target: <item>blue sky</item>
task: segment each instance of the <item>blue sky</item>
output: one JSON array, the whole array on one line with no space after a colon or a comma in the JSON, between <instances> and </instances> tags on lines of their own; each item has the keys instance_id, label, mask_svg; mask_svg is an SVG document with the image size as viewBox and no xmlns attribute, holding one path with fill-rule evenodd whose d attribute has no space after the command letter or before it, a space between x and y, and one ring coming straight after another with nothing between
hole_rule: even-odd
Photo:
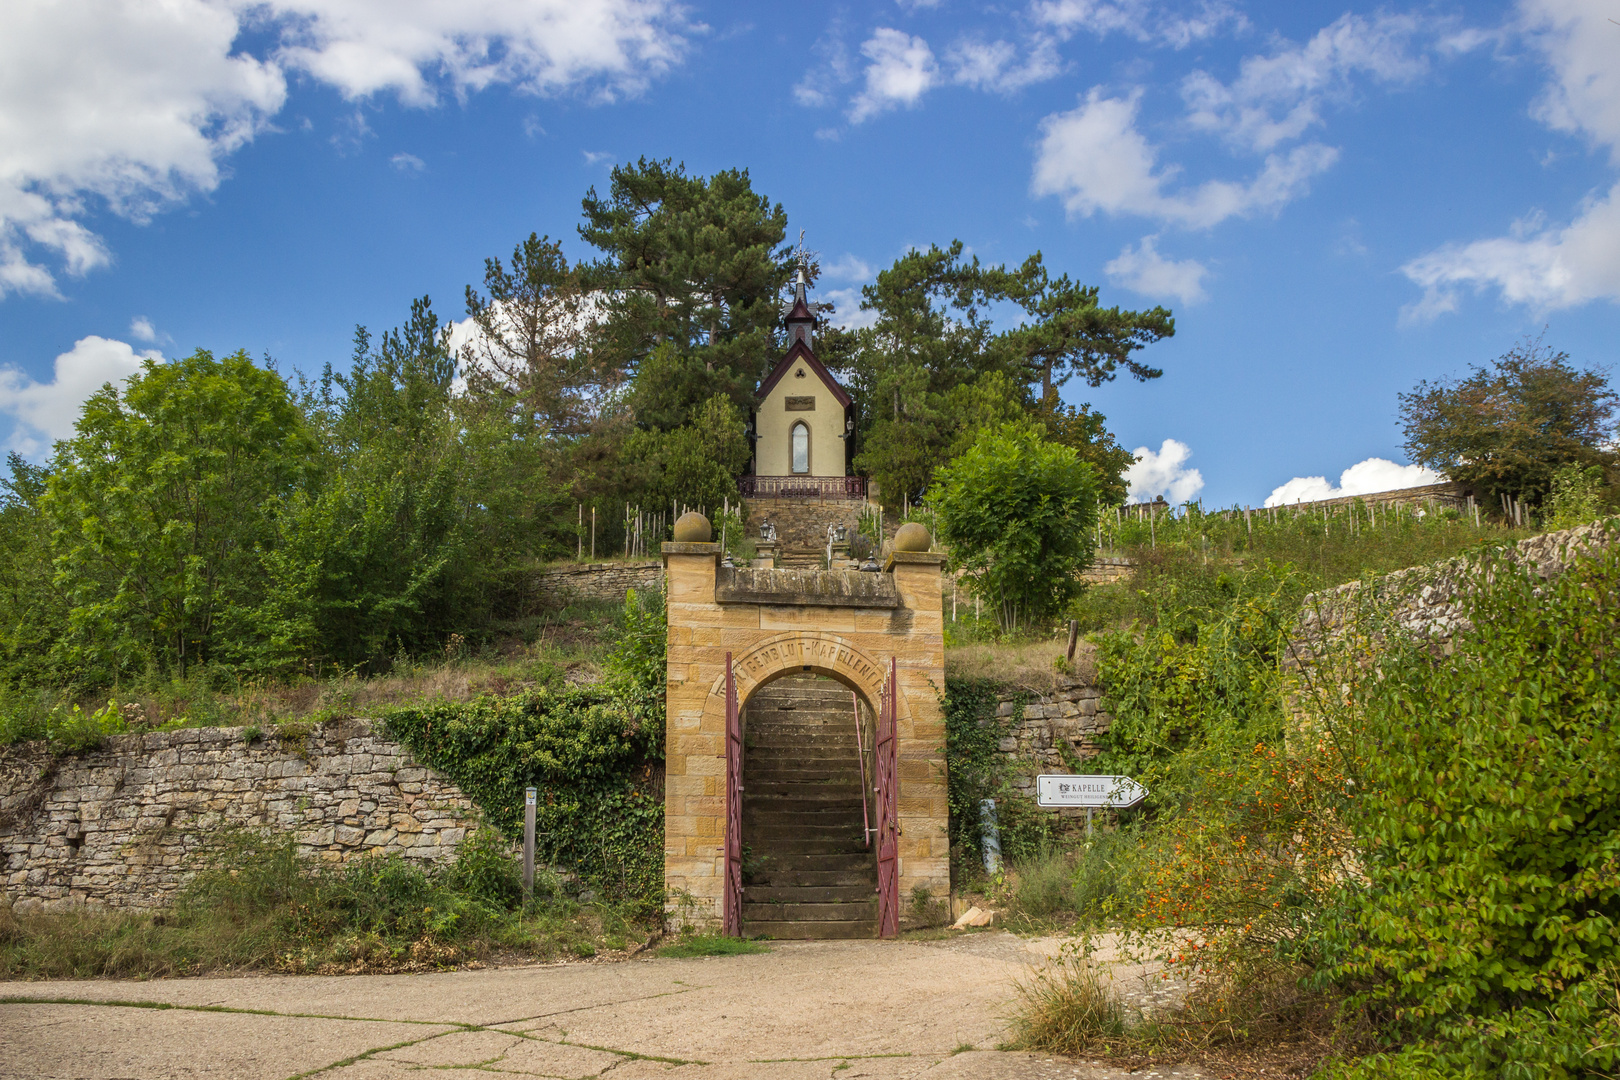
<instances>
[{"instance_id":1,"label":"blue sky","mask_svg":"<svg viewBox=\"0 0 1620 1080\"><path fill-rule=\"evenodd\" d=\"M354 325L395 326L424 293L444 317L463 318L462 289L531 230L561 237L576 258L580 197L618 161L671 156L698 172L745 166L829 268L821 290L857 321L858 288L908 247L959 238L987 262L1018 261L1039 248L1050 268L1102 286L1104 303L1173 308L1178 335L1148 351L1164 378L1065 391L1103 411L1125 446L1150 450L1134 477L1136 493L1255 505L1297 477L1289 498L1347 480L1365 487L1404 478L1395 396L1420 380L1460 373L1536 333L1586 366L1614 363L1620 318L1620 0L1525 0L1518 4L1372 6L1087 0L781 5L614 0L172 0L168 3L11 1L0 47L0 443L41 459L94 387L129 373L143 355L244 349L306 373L347 362Z\"/></svg>"}]
</instances>

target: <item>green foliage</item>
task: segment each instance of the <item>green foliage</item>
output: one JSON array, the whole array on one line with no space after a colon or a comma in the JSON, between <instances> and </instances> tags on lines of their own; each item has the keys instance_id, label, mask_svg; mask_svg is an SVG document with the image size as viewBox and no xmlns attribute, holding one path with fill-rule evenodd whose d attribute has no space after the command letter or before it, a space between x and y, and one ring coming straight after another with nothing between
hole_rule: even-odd
<instances>
[{"instance_id":1,"label":"green foliage","mask_svg":"<svg viewBox=\"0 0 1620 1080\"><path fill-rule=\"evenodd\" d=\"M1601 465L1615 461L1612 443L1620 400L1603 371L1574 369L1566 353L1555 353L1537 340L1522 342L1487 366L1476 366L1465 379L1423 382L1399 398L1407 450L1413 461L1485 491L1538 501L1548 491L1553 472L1566 464Z\"/></svg>"},{"instance_id":2,"label":"green foliage","mask_svg":"<svg viewBox=\"0 0 1620 1080\"><path fill-rule=\"evenodd\" d=\"M41 503L53 529L57 579L71 606L66 634L55 644L63 665L95 683L153 668L180 671L231 650L229 644L248 625L266 582L258 554L275 536L275 508L299 480L310 444L306 425L281 380L239 352L220 360L202 350L166 365L148 360L122 391L108 384L87 400L73 438L61 444Z\"/></svg>"},{"instance_id":3,"label":"green foliage","mask_svg":"<svg viewBox=\"0 0 1620 1080\"><path fill-rule=\"evenodd\" d=\"M1053 280L1047 272L1038 251L1013 272L999 266L985 275L991 296L1008 298L1022 307L1029 320L1006 334L997 346L1017 356L1025 382L1040 380L1043 400L1055 397L1056 389L1076 374L1094 388L1114 379L1121 366L1140 382L1160 377L1163 371L1141 363L1131 355L1148 345L1174 335L1175 327L1170 311L1160 306L1145 312L1099 307L1099 287L1079 285L1063 275Z\"/></svg>"},{"instance_id":4,"label":"green foliage","mask_svg":"<svg viewBox=\"0 0 1620 1080\"><path fill-rule=\"evenodd\" d=\"M1080 450L1082 458L1098 466L1107 500L1123 501L1120 475L1133 458L1118 448L1088 405L1069 410L1059 402L1056 388L1076 374L1093 387L1110 380L1121 367L1139 379L1154 379L1162 373L1135 360L1132 353L1175 332L1168 310L1134 312L1098 306L1098 289L1048 275L1038 252L1017 269L983 267L955 241L946 248L911 249L863 290L862 309L875 313L874 325L833 341L829 365L846 372L859 405L857 468L874 478L890 504L918 498L933 485L936 466L965 452L979 431L1033 415L1043 423L1051 440ZM998 333L990 323L986 308L1005 300L1023 307L1023 321Z\"/></svg>"},{"instance_id":5,"label":"green foliage","mask_svg":"<svg viewBox=\"0 0 1620 1080\"><path fill-rule=\"evenodd\" d=\"M1546 527L1551 530L1563 530L1592 522L1602 515L1605 509L1603 469L1596 466L1567 465L1553 473L1550 484Z\"/></svg>"},{"instance_id":6,"label":"green foliage","mask_svg":"<svg viewBox=\"0 0 1620 1080\"><path fill-rule=\"evenodd\" d=\"M1615 728L1620 682L1614 659L1620 642L1620 553L1612 548L1595 560L1580 560L1559 578L1546 582L1489 556L1480 563L1482 585L1464 600L1471 628L1455 638L1452 655L1436 657L1420 645L1391 645L1378 660L1377 678L1362 679L1354 692L1354 712L1338 715L1338 738L1349 741L1360 795L1349 818L1363 859L1365 884L1349 887L1349 917L1327 928L1334 977L1358 988L1363 1001L1388 1008L1399 1030L1457 1040L1456 1026L1472 1018L1534 1028L1534 1015L1583 1006L1570 996L1620 964L1620 734Z\"/></svg>"},{"instance_id":7,"label":"green foliage","mask_svg":"<svg viewBox=\"0 0 1620 1080\"><path fill-rule=\"evenodd\" d=\"M600 948L622 948L635 926L623 911L607 904L584 905L559 892L537 890L535 906L521 911L517 859L490 829L470 834L457 860L445 868L393 856L358 859L339 867L323 866L297 855L294 838L229 834L205 856L205 866L166 912L158 913L92 913L20 916L0 907L0 976L11 978L155 977L251 970L342 973L425 970L506 953L543 958L592 954Z\"/></svg>"},{"instance_id":8,"label":"green foliage","mask_svg":"<svg viewBox=\"0 0 1620 1080\"><path fill-rule=\"evenodd\" d=\"M605 255L587 273L588 282L607 297L608 317L596 347L623 369L634 372L631 405L640 424L669 431L690 424L703 403L720 393L742 409L748 408L775 341L779 294L791 274L792 252L785 245L786 213L753 190L747 170L728 169L708 177L688 176L684 165L643 159L613 168L606 197L591 189L584 200L580 236Z\"/></svg>"},{"instance_id":9,"label":"green foliage","mask_svg":"<svg viewBox=\"0 0 1620 1080\"><path fill-rule=\"evenodd\" d=\"M722 506L725 500L738 501L736 478L746 467L751 456L743 415L727 396L717 393L695 410L691 423L668 431L653 429L638 431L629 437L624 451L639 475L636 488L644 505L666 507L675 502L714 509Z\"/></svg>"},{"instance_id":10,"label":"green foliage","mask_svg":"<svg viewBox=\"0 0 1620 1080\"><path fill-rule=\"evenodd\" d=\"M743 955L766 953L771 949L762 942L713 934L689 934L681 937L674 942L655 949L655 955L661 958L680 958Z\"/></svg>"},{"instance_id":11,"label":"green foliage","mask_svg":"<svg viewBox=\"0 0 1620 1080\"><path fill-rule=\"evenodd\" d=\"M1013 630L1023 621L1056 611L1081 591L1078 576L1094 555L1091 535L1097 512L1096 471L1070 448L1044 442L1033 429L1012 423L983 436L969 451L940 473L938 491L931 503L939 518L941 538L951 551L952 563L963 568L974 591L998 604L1004 629Z\"/></svg>"},{"instance_id":12,"label":"green foliage","mask_svg":"<svg viewBox=\"0 0 1620 1080\"><path fill-rule=\"evenodd\" d=\"M610 664L612 674L606 686L547 685L510 698L483 697L466 704L433 704L391 711L385 718L386 728L424 761L457 783L507 837L521 836L524 788L538 787L537 848L547 862L574 867L606 895L654 911L662 894L663 805L659 785L664 743L663 686L663 612L641 610L633 595L627 603L622 642Z\"/></svg>"},{"instance_id":13,"label":"green foliage","mask_svg":"<svg viewBox=\"0 0 1620 1080\"><path fill-rule=\"evenodd\" d=\"M1302 592L1296 571L1268 563L1254 569L1226 571L1214 576L1207 590L1186 588L1172 580L1154 593L1155 610L1151 630L1118 630L1099 635L1098 669L1113 723L1100 737L1101 755L1092 764L1099 772L1157 780L1161 768L1202 743L1213 728L1230 728L1240 738L1273 740L1281 730L1281 711L1276 678Z\"/></svg>"},{"instance_id":14,"label":"green foliage","mask_svg":"<svg viewBox=\"0 0 1620 1080\"><path fill-rule=\"evenodd\" d=\"M1013 785L1018 766L998 751L998 742L1008 734L1021 714L1022 700L1015 701L1012 716L997 716L999 684L985 679L948 679L943 704L946 736L947 794L952 848L964 868L981 865L983 854L980 830L980 803L986 798L996 799L998 826L1003 853L1012 860L1036 856L1050 840L1051 819Z\"/></svg>"}]
</instances>

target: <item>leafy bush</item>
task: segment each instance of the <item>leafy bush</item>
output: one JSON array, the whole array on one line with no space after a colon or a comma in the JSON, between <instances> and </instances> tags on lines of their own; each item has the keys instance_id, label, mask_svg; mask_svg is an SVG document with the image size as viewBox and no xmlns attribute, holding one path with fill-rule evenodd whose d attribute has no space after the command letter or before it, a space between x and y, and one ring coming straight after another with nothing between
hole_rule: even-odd
<instances>
[{"instance_id":1,"label":"leafy bush","mask_svg":"<svg viewBox=\"0 0 1620 1080\"><path fill-rule=\"evenodd\" d=\"M385 717L386 729L422 760L457 783L509 838L521 837L524 788L538 787L537 850L545 861L574 867L607 896L632 900L653 911L662 897L663 815L661 769L664 747L664 616L660 607L643 605L632 592L624 608L621 640L608 664L609 679L604 686L546 685L509 698L484 697L465 704L440 703L390 711Z\"/></svg>"},{"instance_id":2,"label":"leafy bush","mask_svg":"<svg viewBox=\"0 0 1620 1080\"><path fill-rule=\"evenodd\" d=\"M1011 423L983 434L973 447L939 472L932 506L938 516L940 537L950 549L953 564L963 568L974 591L999 606L1003 628L1015 630L1021 622L1057 611L1081 590L1078 575L1093 557L1092 533L1096 518L1098 484L1094 465L1080 460L1073 448L1045 442L1034 427Z\"/></svg>"},{"instance_id":3,"label":"leafy bush","mask_svg":"<svg viewBox=\"0 0 1620 1080\"><path fill-rule=\"evenodd\" d=\"M491 830L478 830L449 867L425 865L396 856L359 859L335 868L298 856L294 838L228 833L208 855L208 865L165 912L84 912L62 915L19 915L0 907L0 977L152 977L236 970L344 973L432 969L509 951L531 956L590 955L602 948L622 949L636 928L622 909L605 904L583 905L556 894L527 911L518 911L517 862Z\"/></svg>"},{"instance_id":4,"label":"leafy bush","mask_svg":"<svg viewBox=\"0 0 1620 1080\"><path fill-rule=\"evenodd\" d=\"M973 866L982 865L980 806L982 799L995 798L1002 851L1010 859L1036 856L1050 838L1050 818L1012 785L1016 768L998 750L998 744L1018 718L1022 703L1014 701L1013 715L997 717L999 684L987 679L948 679L943 704L946 731L947 787L952 848L962 868L971 872Z\"/></svg>"},{"instance_id":5,"label":"leafy bush","mask_svg":"<svg viewBox=\"0 0 1620 1080\"><path fill-rule=\"evenodd\" d=\"M1436 656L1420 644L1393 644L1377 659L1376 677L1359 680L1351 708L1338 714L1335 734L1349 746L1359 796L1348 808L1365 876L1346 887L1346 916L1324 926L1332 976L1388 1021L1395 1036L1433 1043L1448 1065L1486 1075L1518 1058L1582 1062L1567 1075L1591 1075L1620 1061L1618 1044L1589 1042L1588 1030L1547 1024L1561 1014L1595 1017L1613 1001L1592 987L1608 984L1620 956L1620 671L1620 550L1612 549L1547 582L1489 556L1478 564L1481 585L1464 602L1471 629L1457 635L1451 656ZM1542 1041L1555 1030L1564 1032L1553 1047Z\"/></svg>"}]
</instances>

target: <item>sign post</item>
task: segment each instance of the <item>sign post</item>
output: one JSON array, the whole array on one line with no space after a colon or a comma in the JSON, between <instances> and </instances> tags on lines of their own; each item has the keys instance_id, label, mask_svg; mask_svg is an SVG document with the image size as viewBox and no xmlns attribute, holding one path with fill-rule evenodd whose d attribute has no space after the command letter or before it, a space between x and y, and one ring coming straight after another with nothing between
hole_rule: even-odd
<instances>
[{"instance_id":1,"label":"sign post","mask_svg":"<svg viewBox=\"0 0 1620 1080\"><path fill-rule=\"evenodd\" d=\"M1087 835L1091 835L1093 811L1097 809L1128 809L1140 804L1148 795L1147 789L1130 778L1121 776L1101 776L1042 774L1037 777L1037 806L1051 808L1085 808L1087 816Z\"/></svg>"},{"instance_id":2,"label":"sign post","mask_svg":"<svg viewBox=\"0 0 1620 1080\"><path fill-rule=\"evenodd\" d=\"M537 790L534 786L525 789L523 869L523 900L526 908L532 900L535 865L536 816Z\"/></svg>"}]
</instances>

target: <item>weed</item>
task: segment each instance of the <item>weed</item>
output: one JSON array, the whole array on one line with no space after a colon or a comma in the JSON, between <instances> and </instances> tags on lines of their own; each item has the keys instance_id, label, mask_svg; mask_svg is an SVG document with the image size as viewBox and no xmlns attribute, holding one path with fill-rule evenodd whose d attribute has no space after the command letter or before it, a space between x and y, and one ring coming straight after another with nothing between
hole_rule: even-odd
<instances>
[{"instance_id":1,"label":"weed","mask_svg":"<svg viewBox=\"0 0 1620 1080\"><path fill-rule=\"evenodd\" d=\"M728 956L765 953L771 951L764 943L747 939L700 933L684 935L678 940L655 950L655 955L662 958L681 958L711 956Z\"/></svg>"},{"instance_id":2,"label":"weed","mask_svg":"<svg viewBox=\"0 0 1620 1080\"><path fill-rule=\"evenodd\" d=\"M1013 1019L1013 1047L1076 1056L1105 1050L1125 1033L1124 1011L1103 981L1094 961L1070 944L1050 966L1015 984L1019 1004Z\"/></svg>"}]
</instances>

